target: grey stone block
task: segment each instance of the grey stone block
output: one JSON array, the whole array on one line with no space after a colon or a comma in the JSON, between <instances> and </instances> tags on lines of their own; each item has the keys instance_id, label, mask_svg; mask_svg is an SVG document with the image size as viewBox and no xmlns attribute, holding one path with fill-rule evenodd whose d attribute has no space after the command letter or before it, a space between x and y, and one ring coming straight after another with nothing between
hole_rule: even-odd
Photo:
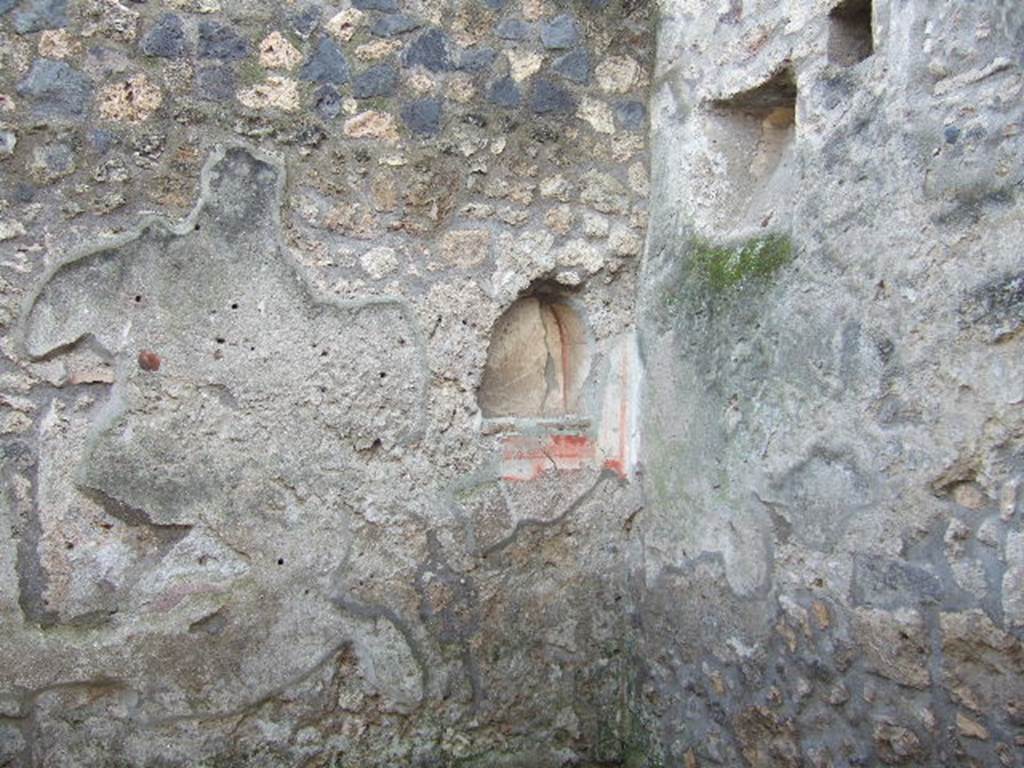
<instances>
[{"instance_id":1,"label":"grey stone block","mask_svg":"<svg viewBox=\"0 0 1024 768\"><path fill-rule=\"evenodd\" d=\"M353 82L353 94L355 98L361 99L390 96L395 92L398 82L398 71L392 64L381 64L371 67L356 77Z\"/></svg>"},{"instance_id":2,"label":"grey stone block","mask_svg":"<svg viewBox=\"0 0 1024 768\"><path fill-rule=\"evenodd\" d=\"M521 93L515 81L510 77L505 77L492 84L488 93L488 100L495 105L506 108L512 108L518 106L521 100Z\"/></svg>"},{"instance_id":3,"label":"grey stone block","mask_svg":"<svg viewBox=\"0 0 1024 768\"><path fill-rule=\"evenodd\" d=\"M574 47L580 41L580 35L578 23L574 16L567 14L561 14L541 24L541 37L544 47L551 49L566 49Z\"/></svg>"},{"instance_id":4,"label":"grey stone block","mask_svg":"<svg viewBox=\"0 0 1024 768\"><path fill-rule=\"evenodd\" d=\"M164 58L182 58L187 52L188 48L183 23L179 15L168 13L162 15L157 22L143 37L140 43L140 48L145 55Z\"/></svg>"},{"instance_id":5,"label":"grey stone block","mask_svg":"<svg viewBox=\"0 0 1024 768\"><path fill-rule=\"evenodd\" d=\"M17 92L31 100L33 114L39 117L80 118L85 116L92 96L93 86L90 79L64 62L47 59L37 59L33 64L28 74L17 86Z\"/></svg>"},{"instance_id":6,"label":"grey stone block","mask_svg":"<svg viewBox=\"0 0 1024 768\"><path fill-rule=\"evenodd\" d=\"M403 56L403 64L407 67L421 66L432 72L439 72L452 70L452 63L451 46L447 35L439 29L433 28L422 33L406 50Z\"/></svg>"},{"instance_id":7,"label":"grey stone block","mask_svg":"<svg viewBox=\"0 0 1024 768\"><path fill-rule=\"evenodd\" d=\"M13 17L13 24L15 31L19 34L26 34L49 29L61 28L67 26L68 22L67 12L68 0L24 0L18 10Z\"/></svg>"},{"instance_id":8,"label":"grey stone block","mask_svg":"<svg viewBox=\"0 0 1024 768\"><path fill-rule=\"evenodd\" d=\"M222 64L201 66L197 71L194 88L198 98L209 101L226 101L233 98L236 88L236 79L234 71L230 65Z\"/></svg>"},{"instance_id":9,"label":"grey stone block","mask_svg":"<svg viewBox=\"0 0 1024 768\"><path fill-rule=\"evenodd\" d=\"M249 55L250 49L249 43L231 27L211 21L203 21L199 23L198 32L199 36L197 53L199 58L210 58L228 60L237 60L242 59Z\"/></svg>"},{"instance_id":10,"label":"grey stone block","mask_svg":"<svg viewBox=\"0 0 1024 768\"><path fill-rule=\"evenodd\" d=\"M342 52L332 40L326 37L322 37L311 55L303 65L300 71L300 77L305 80L320 83L332 83L336 85L347 83L350 77L350 71L349 66Z\"/></svg>"},{"instance_id":11,"label":"grey stone block","mask_svg":"<svg viewBox=\"0 0 1024 768\"><path fill-rule=\"evenodd\" d=\"M590 57L587 50L582 48L564 55L555 61L552 67L553 71L566 79L579 84L588 84L590 79Z\"/></svg>"},{"instance_id":12,"label":"grey stone block","mask_svg":"<svg viewBox=\"0 0 1024 768\"><path fill-rule=\"evenodd\" d=\"M404 106L401 111L402 119L413 133L422 136L433 136L439 131L442 112L442 101L437 98L425 98L410 103Z\"/></svg>"},{"instance_id":13,"label":"grey stone block","mask_svg":"<svg viewBox=\"0 0 1024 768\"><path fill-rule=\"evenodd\" d=\"M570 92L565 88L545 79L539 79L534 82L530 97L530 109L537 114L572 114L576 108L576 101Z\"/></svg>"},{"instance_id":14,"label":"grey stone block","mask_svg":"<svg viewBox=\"0 0 1024 768\"><path fill-rule=\"evenodd\" d=\"M419 28L421 26L421 22L413 17L402 14L384 15L375 22L371 28L371 33L377 36L389 38L409 32Z\"/></svg>"}]
</instances>

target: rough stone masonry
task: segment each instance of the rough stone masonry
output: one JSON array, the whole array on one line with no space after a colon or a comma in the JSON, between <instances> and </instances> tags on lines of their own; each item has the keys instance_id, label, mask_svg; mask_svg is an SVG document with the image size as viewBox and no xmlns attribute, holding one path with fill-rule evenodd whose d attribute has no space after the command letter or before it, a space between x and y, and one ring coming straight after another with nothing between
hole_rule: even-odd
<instances>
[{"instance_id":1,"label":"rough stone masonry","mask_svg":"<svg viewBox=\"0 0 1024 768\"><path fill-rule=\"evenodd\" d=\"M659 6L640 0L0 0L0 768L373 767L1024 766L1024 5L1017 0L665 0Z\"/></svg>"}]
</instances>

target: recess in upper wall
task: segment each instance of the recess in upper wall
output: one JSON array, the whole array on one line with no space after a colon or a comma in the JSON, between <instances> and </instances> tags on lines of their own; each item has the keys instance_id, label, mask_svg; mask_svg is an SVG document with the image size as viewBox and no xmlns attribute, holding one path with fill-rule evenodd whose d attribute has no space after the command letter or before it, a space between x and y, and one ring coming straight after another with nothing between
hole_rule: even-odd
<instances>
[{"instance_id":1,"label":"recess in upper wall","mask_svg":"<svg viewBox=\"0 0 1024 768\"><path fill-rule=\"evenodd\" d=\"M712 101L703 126L705 136L716 155L708 194L715 202L716 230L757 230L786 225L793 186L794 147L796 134L797 87L795 73L786 63L759 85L734 95Z\"/></svg>"},{"instance_id":2,"label":"recess in upper wall","mask_svg":"<svg viewBox=\"0 0 1024 768\"><path fill-rule=\"evenodd\" d=\"M873 13L872 0L841 0L832 10L829 15L828 57L830 62L839 66L850 67L870 57L874 53L873 34Z\"/></svg>"}]
</instances>

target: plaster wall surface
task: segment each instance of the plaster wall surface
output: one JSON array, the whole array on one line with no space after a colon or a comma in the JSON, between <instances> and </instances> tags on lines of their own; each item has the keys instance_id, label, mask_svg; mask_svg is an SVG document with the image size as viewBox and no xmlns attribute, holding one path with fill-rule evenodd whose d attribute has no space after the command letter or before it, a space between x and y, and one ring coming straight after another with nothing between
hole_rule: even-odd
<instances>
[{"instance_id":1,"label":"plaster wall surface","mask_svg":"<svg viewBox=\"0 0 1024 768\"><path fill-rule=\"evenodd\" d=\"M1024 746L1020 561L1022 452L1022 158L1024 6L1015 3L875 2L859 33L827 2L694 2L663 6L651 106L652 167L650 232L639 300L641 350L646 384L643 422L645 511L637 517L639 658L648 666L642 694L666 765L1020 765Z\"/></svg>"},{"instance_id":2,"label":"plaster wall surface","mask_svg":"<svg viewBox=\"0 0 1024 768\"><path fill-rule=\"evenodd\" d=\"M629 726L625 704L630 666L624 527L641 505L631 441L637 417L634 298L647 217L647 93L653 54L653 9L616 2L224 2L121 3L114 0L0 1L0 329L0 766L331 766L560 765L622 760ZM526 332L501 353L515 362L539 360L542 390L555 348L562 367L549 378L559 406L490 418L478 395L497 322L515 303L542 294L558 306L559 342Z\"/></svg>"},{"instance_id":3,"label":"plaster wall surface","mask_svg":"<svg viewBox=\"0 0 1024 768\"><path fill-rule=\"evenodd\" d=\"M1021 765L1024 748L1024 541L1022 167L1024 7L1008 0L963 4L925 0L634 3L628 0L357 0L346 2L0 0L0 766L691 766Z\"/></svg>"}]
</instances>

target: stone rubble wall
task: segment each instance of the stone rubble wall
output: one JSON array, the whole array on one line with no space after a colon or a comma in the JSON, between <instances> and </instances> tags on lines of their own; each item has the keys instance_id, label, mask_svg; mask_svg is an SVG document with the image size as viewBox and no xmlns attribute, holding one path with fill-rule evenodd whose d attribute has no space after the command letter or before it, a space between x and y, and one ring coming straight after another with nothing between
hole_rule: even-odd
<instances>
[{"instance_id":1,"label":"stone rubble wall","mask_svg":"<svg viewBox=\"0 0 1024 768\"><path fill-rule=\"evenodd\" d=\"M370 0L273 3L248 0L0 0L0 768L28 766L868 766L1021 766L1024 761L1024 359L1023 355L1024 7L1016 0L956 3L933 0L673 0L656 7L631 0Z\"/></svg>"},{"instance_id":2,"label":"stone rubble wall","mask_svg":"<svg viewBox=\"0 0 1024 768\"><path fill-rule=\"evenodd\" d=\"M622 760L629 738L630 638L623 529L637 512L634 299L647 218L647 97L654 54L654 9L633 2L525 0L293 2L238 0L0 0L0 766L357 766L556 765ZM505 354L568 368L550 381L574 382L573 406L511 419L484 419L477 397L497 323L520 296L557 298L574 323L562 346L525 331ZM555 360L552 351L572 342L574 354Z\"/></svg>"}]
</instances>

